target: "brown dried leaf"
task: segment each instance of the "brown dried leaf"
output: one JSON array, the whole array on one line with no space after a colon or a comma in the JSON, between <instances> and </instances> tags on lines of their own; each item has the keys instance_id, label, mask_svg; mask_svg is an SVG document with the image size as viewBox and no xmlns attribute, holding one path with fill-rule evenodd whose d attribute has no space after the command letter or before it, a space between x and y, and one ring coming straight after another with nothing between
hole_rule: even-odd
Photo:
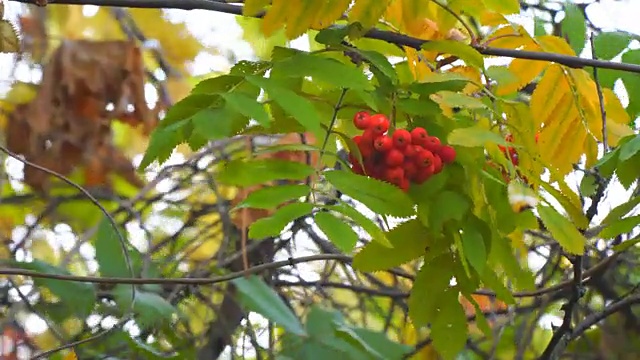
<instances>
[{"instance_id":1,"label":"brown dried leaf","mask_svg":"<svg viewBox=\"0 0 640 360\"><path fill-rule=\"evenodd\" d=\"M0 20L0 53L16 53L20 52L20 42L18 34L16 29L12 23L7 20Z\"/></svg>"}]
</instances>

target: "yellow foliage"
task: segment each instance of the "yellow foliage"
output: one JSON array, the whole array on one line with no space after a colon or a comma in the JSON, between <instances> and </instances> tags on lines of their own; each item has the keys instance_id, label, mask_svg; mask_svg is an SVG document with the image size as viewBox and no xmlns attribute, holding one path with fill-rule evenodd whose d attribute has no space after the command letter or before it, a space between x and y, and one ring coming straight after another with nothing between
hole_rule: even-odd
<instances>
[{"instance_id":1,"label":"yellow foliage","mask_svg":"<svg viewBox=\"0 0 640 360\"><path fill-rule=\"evenodd\" d=\"M297 1L291 1L289 8L290 11L287 17L287 22L285 32L285 34L290 40L298 37L307 31L315 21L318 13L322 10L323 5L323 1L313 0L301 0ZM296 7L292 5L296 3Z\"/></svg>"},{"instance_id":2,"label":"yellow foliage","mask_svg":"<svg viewBox=\"0 0 640 360\"><path fill-rule=\"evenodd\" d=\"M350 23L360 22L364 28L369 28L375 26L378 22L379 18L384 14L391 0L357 0L347 15Z\"/></svg>"},{"instance_id":3,"label":"yellow foliage","mask_svg":"<svg viewBox=\"0 0 640 360\"><path fill-rule=\"evenodd\" d=\"M74 318L69 318L64 320L61 325L62 328L67 336L68 337L73 337L80 333L82 331L83 327L83 321L77 318L73 317Z\"/></svg>"},{"instance_id":4,"label":"yellow foliage","mask_svg":"<svg viewBox=\"0 0 640 360\"><path fill-rule=\"evenodd\" d=\"M459 74L471 80L476 83L468 83L463 90L463 94L464 93L469 95L476 92L480 90L480 88L477 84L481 84L481 74L479 69L474 67L464 66L455 66L448 70L447 72Z\"/></svg>"},{"instance_id":5,"label":"yellow foliage","mask_svg":"<svg viewBox=\"0 0 640 360\"><path fill-rule=\"evenodd\" d=\"M323 0L323 7L317 12L313 21L311 24L311 28L316 30L320 30L325 28L331 25L332 23L341 18L348 8L352 0Z\"/></svg>"},{"instance_id":6,"label":"yellow foliage","mask_svg":"<svg viewBox=\"0 0 640 360\"><path fill-rule=\"evenodd\" d=\"M509 24L505 26L500 27L489 35L487 37L486 45L493 47L502 48L517 49L524 46L534 46L534 41L524 27L520 25Z\"/></svg>"},{"instance_id":7,"label":"yellow foliage","mask_svg":"<svg viewBox=\"0 0 640 360\"><path fill-rule=\"evenodd\" d=\"M29 249L31 252L34 259L38 259L53 265L57 264L59 259L58 252L54 249L46 238L47 237L40 237L32 240Z\"/></svg>"},{"instance_id":8,"label":"yellow foliage","mask_svg":"<svg viewBox=\"0 0 640 360\"><path fill-rule=\"evenodd\" d=\"M549 65L549 62L523 59L514 59L508 66L509 71L514 75L517 81L501 84L496 89L496 94L500 96L510 94L519 90L536 79ZM533 43L523 47L523 50L530 51L540 51L540 47L536 44Z\"/></svg>"},{"instance_id":9,"label":"yellow foliage","mask_svg":"<svg viewBox=\"0 0 640 360\"><path fill-rule=\"evenodd\" d=\"M268 0L245 0L243 6L243 15L248 16L253 16L264 10L264 8L271 2Z\"/></svg>"},{"instance_id":10,"label":"yellow foliage","mask_svg":"<svg viewBox=\"0 0 640 360\"><path fill-rule=\"evenodd\" d=\"M59 341L53 333L49 330L48 330L40 334L35 335L31 337L31 341L40 349L47 349L45 350L51 349L60 345Z\"/></svg>"},{"instance_id":11,"label":"yellow foliage","mask_svg":"<svg viewBox=\"0 0 640 360\"><path fill-rule=\"evenodd\" d=\"M540 45L543 51L547 52L567 55L572 56L576 55L574 51L565 39L556 36L548 35L545 35L534 38Z\"/></svg>"},{"instance_id":12,"label":"yellow foliage","mask_svg":"<svg viewBox=\"0 0 640 360\"><path fill-rule=\"evenodd\" d=\"M272 36L275 32L281 28L285 22L287 18L287 14L288 7L291 2L287 0L273 0L271 6L267 12L263 19L262 26L262 31L266 37Z\"/></svg>"}]
</instances>

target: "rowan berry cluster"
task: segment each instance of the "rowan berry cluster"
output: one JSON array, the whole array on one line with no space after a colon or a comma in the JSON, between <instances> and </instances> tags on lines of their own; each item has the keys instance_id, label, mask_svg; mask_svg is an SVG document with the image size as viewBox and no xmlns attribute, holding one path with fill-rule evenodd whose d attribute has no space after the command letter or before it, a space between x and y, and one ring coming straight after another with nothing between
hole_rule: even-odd
<instances>
[{"instance_id":1,"label":"rowan berry cluster","mask_svg":"<svg viewBox=\"0 0 640 360\"><path fill-rule=\"evenodd\" d=\"M352 171L357 174L364 175L393 184L407 192L411 183L422 184L432 176L442 171L444 165L452 163L455 159L456 153L454 147L443 145L438 137L430 136L424 128L417 127L410 131L403 129L396 129L392 134L388 134L390 123L388 118L382 114L370 114L362 110L356 114L353 120L356 127L363 131L362 135L357 135L353 139L360 151L363 161L362 165L354 154L348 155Z\"/></svg>"}]
</instances>

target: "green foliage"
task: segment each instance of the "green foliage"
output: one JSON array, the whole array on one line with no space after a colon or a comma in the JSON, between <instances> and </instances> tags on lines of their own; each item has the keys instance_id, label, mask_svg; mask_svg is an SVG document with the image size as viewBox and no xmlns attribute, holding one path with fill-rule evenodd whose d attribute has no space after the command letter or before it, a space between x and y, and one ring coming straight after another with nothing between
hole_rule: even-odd
<instances>
[{"instance_id":1,"label":"green foliage","mask_svg":"<svg viewBox=\"0 0 640 360\"><path fill-rule=\"evenodd\" d=\"M337 217L333 213L321 211L316 214L314 218L316 224L325 235L342 251L349 254L353 249L359 239L358 235L349 224L345 223L344 220Z\"/></svg>"},{"instance_id":2,"label":"green foliage","mask_svg":"<svg viewBox=\"0 0 640 360\"><path fill-rule=\"evenodd\" d=\"M586 38L586 20L582 11L577 5L568 2L564 4L565 17L562 22L562 32L568 39L569 43L577 55L580 55L585 46Z\"/></svg>"},{"instance_id":3,"label":"green foliage","mask_svg":"<svg viewBox=\"0 0 640 360\"><path fill-rule=\"evenodd\" d=\"M310 189L309 185L299 184L284 185L282 185L262 188L250 193L245 200L244 200L235 207L240 208L273 209L288 201L298 199L310 193Z\"/></svg>"},{"instance_id":4,"label":"green foliage","mask_svg":"<svg viewBox=\"0 0 640 360\"><path fill-rule=\"evenodd\" d=\"M135 314L136 323L144 329L148 329L166 324L171 323L173 316L177 311L168 301L158 294L153 292L136 289L135 294L135 299L133 305L133 310ZM132 294L133 290L130 285L117 285L112 292L118 305L123 312L127 312L131 308Z\"/></svg>"},{"instance_id":5,"label":"green foliage","mask_svg":"<svg viewBox=\"0 0 640 360\"><path fill-rule=\"evenodd\" d=\"M287 179L296 180L302 180L310 176L315 171L312 167L306 164L278 159L269 158L265 159L233 160L225 164L220 171L218 175L218 180L222 183L229 185L244 186L249 186L256 185L271 181Z\"/></svg>"},{"instance_id":6,"label":"green foliage","mask_svg":"<svg viewBox=\"0 0 640 360\"><path fill-rule=\"evenodd\" d=\"M262 239L279 235L288 224L297 219L311 213L314 207L312 204L299 202L286 205L277 210L273 215L258 220L252 224L249 229L249 236L253 239Z\"/></svg>"},{"instance_id":7,"label":"green foliage","mask_svg":"<svg viewBox=\"0 0 640 360\"><path fill-rule=\"evenodd\" d=\"M551 206L539 206L538 210L540 217L547 228L564 249L573 254L581 255L584 251L585 245L585 238L568 219L559 213Z\"/></svg>"}]
</instances>

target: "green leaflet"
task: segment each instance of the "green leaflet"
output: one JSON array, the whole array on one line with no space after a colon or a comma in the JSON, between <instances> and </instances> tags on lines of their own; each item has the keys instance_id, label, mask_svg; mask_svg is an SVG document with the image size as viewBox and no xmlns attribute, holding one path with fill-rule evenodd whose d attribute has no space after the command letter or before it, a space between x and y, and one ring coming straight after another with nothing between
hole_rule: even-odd
<instances>
[{"instance_id":1,"label":"green leaflet","mask_svg":"<svg viewBox=\"0 0 640 360\"><path fill-rule=\"evenodd\" d=\"M286 202L300 198L306 195L310 192L310 188L308 185L300 184L294 184L290 185L281 185L264 187L250 193L247 198L235 207L237 208L273 209Z\"/></svg>"},{"instance_id":2,"label":"green leaflet","mask_svg":"<svg viewBox=\"0 0 640 360\"><path fill-rule=\"evenodd\" d=\"M270 237L278 236L287 225L297 219L311 213L314 208L312 204L306 203L293 203L284 206L279 209L272 215L268 217L259 219L250 225L248 234L251 239L262 239Z\"/></svg>"},{"instance_id":3,"label":"green leaflet","mask_svg":"<svg viewBox=\"0 0 640 360\"><path fill-rule=\"evenodd\" d=\"M340 191L349 196L359 201L376 213L400 217L407 217L414 214L413 203L409 196L396 186L368 177L355 174L349 171L332 170L324 173L327 180Z\"/></svg>"},{"instance_id":4,"label":"green leaflet","mask_svg":"<svg viewBox=\"0 0 640 360\"><path fill-rule=\"evenodd\" d=\"M238 159L230 161L222 166L217 179L222 183L229 185L234 185L244 187L262 184L272 181L285 179L300 180L304 180L315 172L314 168L306 164L297 162L278 159L256 159L246 160Z\"/></svg>"},{"instance_id":5,"label":"green leaflet","mask_svg":"<svg viewBox=\"0 0 640 360\"><path fill-rule=\"evenodd\" d=\"M561 23L563 33L568 39L568 41L575 53L579 56L584 48L586 41L586 33L587 29L586 24L586 20L582 11L577 5L569 2L564 4L565 16Z\"/></svg>"},{"instance_id":6,"label":"green leaflet","mask_svg":"<svg viewBox=\"0 0 640 360\"><path fill-rule=\"evenodd\" d=\"M359 239L358 235L349 224L348 224L342 219L337 218L333 213L321 211L315 215L315 223L326 236L333 243L342 251L349 254L353 249Z\"/></svg>"},{"instance_id":7,"label":"green leaflet","mask_svg":"<svg viewBox=\"0 0 640 360\"><path fill-rule=\"evenodd\" d=\"M551 207L549 206L539 206L537 209L541 219L554 238L565 250L573 254L581 255L583 254L586 240L571 221Z\"/></svg>"}]
</instances>

